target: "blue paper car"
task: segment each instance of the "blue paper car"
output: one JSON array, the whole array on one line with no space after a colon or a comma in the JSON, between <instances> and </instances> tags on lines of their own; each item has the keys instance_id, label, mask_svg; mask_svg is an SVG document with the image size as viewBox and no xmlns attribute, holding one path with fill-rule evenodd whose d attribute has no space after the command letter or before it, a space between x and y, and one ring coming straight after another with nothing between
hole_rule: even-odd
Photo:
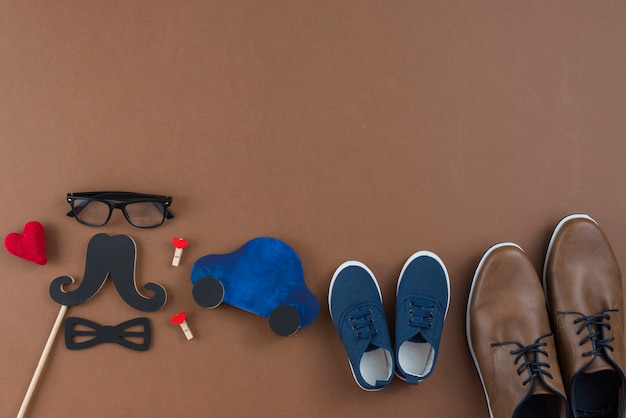
<instances>
[{"instance_id":1,"label":"blue paper car","mask_svg":"<svg viewBox=\"0 0 626 418\"><path fill-rule=\"evenodd\" d=\"M295 251L285 243L275 238L261 237L249 241L233 253L207 255L198 259L192 269L191 276L193 297L198 305L208 308L214 308L223 302L269 319L270 328L278 335L287 336L316 320L319 310L319 302L306 286L301 262Z\"/></svg>"}]
</instances>

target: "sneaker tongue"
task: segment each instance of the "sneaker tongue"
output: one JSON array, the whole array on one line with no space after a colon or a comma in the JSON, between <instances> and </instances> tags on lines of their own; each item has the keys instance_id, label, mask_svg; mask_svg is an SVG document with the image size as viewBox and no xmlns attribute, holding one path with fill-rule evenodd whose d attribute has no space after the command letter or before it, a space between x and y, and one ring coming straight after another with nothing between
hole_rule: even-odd
<instances>
[{"instance_id":1,"label":"sneaker tongue","mask_svg":"<svg viewBox=\"0 0 626 418\"><path fill-rule=\"evenodd\" d=\"M421 334L420 332L413 337L408 340L408 341L416 343L424 343L428 342Z\"/></svg>"},{"instance_id":2,"label":"sneaker tongue","mask_svg":"<svg viewBox=\"0 0 626 418\"><path fill-rule=\"evenodd\" d=\"M365 352L369 352L377 349L380 348L372 344L369 344L365 350Z\"/></svg>"}]
</instances>

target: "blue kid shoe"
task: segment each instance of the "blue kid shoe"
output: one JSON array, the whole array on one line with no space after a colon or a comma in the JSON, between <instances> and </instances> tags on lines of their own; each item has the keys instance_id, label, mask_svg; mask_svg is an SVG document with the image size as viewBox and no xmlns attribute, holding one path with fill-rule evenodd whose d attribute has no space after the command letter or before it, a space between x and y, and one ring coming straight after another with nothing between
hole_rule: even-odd
<instances>
[{"instance_id":1,"label":"blue kid shoe","mask_svg":"<svg viewBox=\"0 0 626 418\"><path fill-rule=\"evenodd\" d=\"M396 362L396 375L410 384L416 384L427 377L432 373L436 360L445 317L449 306L450 293L448 273L441 259L434 253L427 251L421 251L412 255L405 264L401 272L397 286L395 352Z\"/></svg>"},{"instance_id":2,"label":"blue kid shoe","mask_svg":"<svg viewBox=\"0 0 626 418\"><path fill-rule=\"evenodd\" d=\"M393 376L394 365L392 345L382 304L382 298L379 286L372 272L362 263L355 261L348 261L339 266L334 275L330 284L329 295L329 308L331 316L346 351L355 381L363 389L369 391L380 390L389 384Z\"/></svg>"}]
</instances>

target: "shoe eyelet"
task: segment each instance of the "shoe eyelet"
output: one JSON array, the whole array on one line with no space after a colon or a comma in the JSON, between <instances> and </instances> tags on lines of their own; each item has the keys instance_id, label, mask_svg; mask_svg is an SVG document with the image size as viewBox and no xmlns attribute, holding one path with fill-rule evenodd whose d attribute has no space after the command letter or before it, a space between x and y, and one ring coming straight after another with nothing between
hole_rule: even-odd
<instances>
[{"instance_id":1,"label":"shoe eyelet","mask_svg":"<svg viewBox=\"0 0 626 418\"><path fill-rule=\"evenodd\" d=\"M431 323L430 322L428 328L431 329L433 328L433 324Z\"/></svg>"},{"instance_id":2,"label":"shoe eyelet","mask_svg":"<svg viewBox=\"0 0 626 418\"><path fill-rule=\"evenodd\" d=\"M354 321L354 317L351 315L347 318L351 321Z\"/></svg>"},{"instance_id":3,"label":"shoe eyelet","mask_svg":"<svg viewBox=\"0 0 626 418\"><path fill-rule=\"evenodd\" d=\"M374 320L373 319L369 319L368 324L372 325L373 323L374 325Z\"/></svg>"},{"instance_id":4,"label":"shoe eyelet","mask_svg":"<svg viewBox=\"0 0 626 418\"><path fill-rule=\"evenodd\" d=\"M432 311L435 307L434 304L430 304L430 308Z\"/></svg>"},{"instance_id":5,"label":"shoe eyelet","mask_svg":"<svg viewBox=\"0 0 626 418\"><path fill-rule=\"evenodd\" d=\"M428 317L427 319L430 320L432 320L434 317L435 316L431 313Z\"/></svg>"},{"instance_id":6,"label":"shoe eyelet","mask_svg":"<svg viewBox=\"0 0 626 418\"><path fill-rule=\"evenodd\" d=\"M358 329L357 328L357 326L356 325L352 325L351 329L352 328L354 330Z\"/></svg>"},{"instance_id":7,"label":"shoe eyelet","mask_svg":"<svg viewBox=\"0 0 626 418\"><path fill-rule=\"evenodd\" d=\"M413 313L413 309L409 309L408 312L409 315L412 315Z\"/></svg>"},{"instance_id":8,"label":"shoe eyelet","mask_svg":"<svg viewBox=\"0 0 626 418\"><path fill-rule=\"evenodd\" d=\"M368 311L371 315L373 312L371 308L368 308Z\"/></svg>"}]
</instances>

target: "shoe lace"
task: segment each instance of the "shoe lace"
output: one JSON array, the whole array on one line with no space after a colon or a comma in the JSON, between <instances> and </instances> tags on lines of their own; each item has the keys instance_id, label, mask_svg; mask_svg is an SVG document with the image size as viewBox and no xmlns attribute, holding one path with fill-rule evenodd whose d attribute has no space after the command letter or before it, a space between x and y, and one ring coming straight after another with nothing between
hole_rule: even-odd
<instances>
[{"instance_id":1,"label":"shoe lace","mask_svg":"<svg viewBox=\"0 0 626 418\"><path fill-rule=\"evenodd\" d=\"M408 304L407 318L407 323L411 326L429 329L433 327L433 321L432 323L434 317L433 313L435 308L434 304L416 300L410 300Z\"/></svg>"},{"instance_id":2,"label":"shoe lace","mask_svg":"<svg viewBox=\"0 0 626 418\"><path fill-rule=\"evenodd\" d=\"M584 356L606 355L607 350L614 351L613 347L610 343L614 341L614 338L605 338L605 330L610 330L611 326L608 322L611 318L607 312L616 312L614 311L604 311L600 313L592 315L584 315L574 320L574 324L581 324L576 332L579 336L585 329L588 334L583 337L580 342L580 346L584 344L588 341L591 341L592 345L592 350L583 353Z\"/></svg>"},{"instance_id":3,"label":"shoe lace","mask_svg":"<svg viewBox=\"0 0 626 418\"><path fill-rule=\"evenodd\" d=\"M547 346L547 343L541 340L548 337L550 337L554 334L546 334L538 339L532 344L524 346L516 342L493 343L492 346L516 345L518 348L511 351L510 354L515 356L514 363L517 365L523 358L523 362L518 367L516 371L518 375L522 375L523 371L527 371L529 376L521 384L526 385L536 377L541 376L546 376L552 379L553 377L551 373L547 369L551 368L549 364L545 362L539 361L539 356L542 355L548 357L548 353L542 347Z\"/></svg>"},{"instance_id":4,"label":"shoe lace","mask_svg":"<svg viewBox=\"0 0 626 418\"><path fill-rule=\"evenodd\" d=\"M366 309L357 309L348 316L348 320L350 321L352 330L356 333L357 338L364 339L369 337L378 333L378 331L375 326L375 321L370 317L373 313L372 309L368 308Z\"/></svg>"}]
</instances>

